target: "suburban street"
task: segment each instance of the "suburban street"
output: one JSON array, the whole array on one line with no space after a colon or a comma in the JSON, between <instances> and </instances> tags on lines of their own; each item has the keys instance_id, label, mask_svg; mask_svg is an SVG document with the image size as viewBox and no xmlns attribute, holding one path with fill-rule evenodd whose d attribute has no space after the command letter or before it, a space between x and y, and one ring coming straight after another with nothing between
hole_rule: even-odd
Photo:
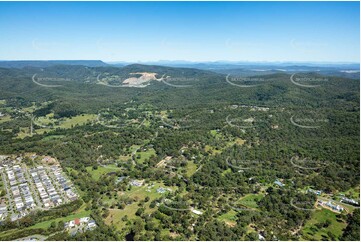
<instances>
[{"instance_id":1,"label":"suburban street","mask_svg":"<svg viewBox=\"0 0 361 242\"><path fill-rule=\"evenodd\" d=\"M5 177L5 173L3 172L1 172L3 183L5 187L7 195L8 202L10 209L11 213L10 217L13 217L15 215L14 212L14 208L11 197L11 191L9 189L6 178Z\"/></svg>"}]
</instances>

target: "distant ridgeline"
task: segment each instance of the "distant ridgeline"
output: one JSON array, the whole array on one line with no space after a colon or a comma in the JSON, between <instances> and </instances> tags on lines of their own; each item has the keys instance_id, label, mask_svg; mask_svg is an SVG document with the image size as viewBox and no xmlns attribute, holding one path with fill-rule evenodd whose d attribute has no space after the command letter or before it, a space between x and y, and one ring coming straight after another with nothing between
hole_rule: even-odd
<instances>
[{"instance_id":1,"label":"distant ridgeline","mask_svg":"<svg viewBox=\"0 0 361 242\"><path fill-rule=\"evenodd\" d=\"M251 70L229 70L229 76L227 80L227 71L214 71L189 68L182 68L135 64L119 67L108 65L100 61L11 61L7 62L0 62L0 66L8 65L13 66L27 66L22 68L0 68L0 99L24 99L29 102L37 101L64 100L77 106L84 106L88 107L94 104L106 107L131 100L145 101L151 104L155 104L165 107L198 106L211 105L229 102L247 104L272 105L308 105L312 106L319 105L330 107L337 107L342 104L336 100L345 99L358 103L359 93L359 80L352 79L336 76L321 75L317 72L300 72L294 77L295 81L300 80L305 85L313 84L312 79L316 80L316 88L307 88L295 85L290 79L291 74L283 71L274 72L266 72L262 75L256 74ZM315 97L323 98L324 102L320 103L315 102ZM79 65L86 62L88 66ZM34 66L28 66L29 62ZM44 67L35 67L39 65Z\"/></svg>"},{"instance_id":2,"label":"distant ridgeline","mask_svg":"<svg viewBox=\"0 0 361 242\"><path fill-rule=\"evenodd\" d=\"M31 60L29 61L0 61L0 67L7 68L15 68L34 67L38 67L42 68L57 65L81 65L91 67L107 66L109 65L99 60L59 60L39 61Z\"/></svg>"}]
</instances>

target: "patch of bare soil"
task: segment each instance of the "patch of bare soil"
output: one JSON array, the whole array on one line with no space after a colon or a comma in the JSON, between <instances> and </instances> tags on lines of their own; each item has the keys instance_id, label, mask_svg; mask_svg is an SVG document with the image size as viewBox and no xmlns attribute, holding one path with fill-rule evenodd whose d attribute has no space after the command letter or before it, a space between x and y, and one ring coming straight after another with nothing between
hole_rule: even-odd
<instances>
[{"instance_id":1,"label":"patch of bare soil","mask_svg":"<svg viewBox=\"0 0 361 242\"><path fill-rule=\"evenodd\" d=\"M143 85L143 84L148 82L152 80L162 81L163 77L159 78L160 79L156 78L157 73L139 72L136 73L130 73L130 75L142 75L139 77L131 77L123 81L123 84L126 84L130 86L134 86Z\"/></svg>"}]
</instances>

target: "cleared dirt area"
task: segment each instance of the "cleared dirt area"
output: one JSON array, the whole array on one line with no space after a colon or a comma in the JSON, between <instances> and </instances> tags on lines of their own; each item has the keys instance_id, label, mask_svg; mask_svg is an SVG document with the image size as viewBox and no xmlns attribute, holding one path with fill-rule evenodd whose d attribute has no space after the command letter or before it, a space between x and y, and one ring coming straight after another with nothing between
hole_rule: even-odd
<instances>
[{"instance_id":1,"label":"cleared dirt area","mask_svg":"<svg viewBox=\"0 0 361 242\"><path fill-rule=\"evenodd\" d=\"M132 85L141 85L152 80L156 80L159 81L163 80L163 77L159 78L160 79L156 78L157 73L139 72L135 73L130 73L130 75L142 75L139 77L132 77L127 79L123 81L123 84Z\"/></svg>"},{"instance_id":2,"label":"cleared dirt area","mask_svg":"<svg viewBox=\"0 0 361 242\"><path fill-rule=\"evenodd\" d=\"M171 156L167 156L166 158L162 160L157 164L156 163L156 168L163 167L165 166L167 162L168 162L173 158Z\"/></svg>"}]
</instances>

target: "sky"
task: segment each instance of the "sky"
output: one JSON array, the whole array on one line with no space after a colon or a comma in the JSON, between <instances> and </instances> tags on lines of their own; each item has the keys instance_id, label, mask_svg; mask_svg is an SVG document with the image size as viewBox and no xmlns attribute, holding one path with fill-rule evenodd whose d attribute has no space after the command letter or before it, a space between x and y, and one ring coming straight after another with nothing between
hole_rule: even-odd
<instances>
[{"instance_id":1,"label":"sky","mask_svg":"<svg viewBox=\"0 0 361 242\"><path fill-rule=\"evenodd\" d=\"M360 2L0 2L0 60L92 60L136 62L143 61L173 60L202 61L270 61L349 62L360 62Z\"/></svg>"}]
</instances>

